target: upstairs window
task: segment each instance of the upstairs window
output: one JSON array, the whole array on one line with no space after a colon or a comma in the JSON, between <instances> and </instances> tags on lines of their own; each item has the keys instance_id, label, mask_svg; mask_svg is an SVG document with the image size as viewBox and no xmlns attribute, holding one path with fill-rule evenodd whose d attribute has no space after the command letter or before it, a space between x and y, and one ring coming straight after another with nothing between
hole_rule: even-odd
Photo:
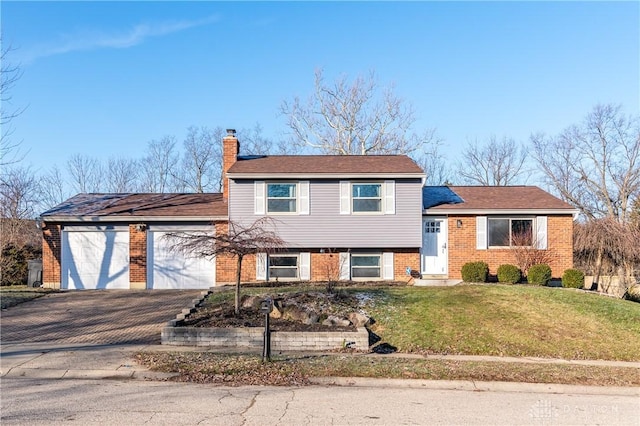
<instances>
[{"instance_id":1,"label":"upstairs window","mask_svg":"<svg viewBox=\"0 0 640 426\"><path fill-rule=\"evenodd\" d=\"M267 213L294 213L297 211L296 194L296 183L267 183Z\"/></svg>"},{"instance_id":2,"label":"upstairs window","mask_svg":"<svg viewBox=\"0 0 640 426\"><path fill-rule=\"evenodd\" d=\"M492 218L488 219L488 243L490 247L533 246L533 219Z\"/></svg>"},{"instance_id":3,"label":"upstairs window","mask_svg":"<svg viewBox=\"0 0 640 426\"><path fill-rule=\"evenodd\" d=\"M352 185L352 212L370 213L382 212L382 185L379 183L369 183L355 184Z\"/></svg>"}]
</instances>

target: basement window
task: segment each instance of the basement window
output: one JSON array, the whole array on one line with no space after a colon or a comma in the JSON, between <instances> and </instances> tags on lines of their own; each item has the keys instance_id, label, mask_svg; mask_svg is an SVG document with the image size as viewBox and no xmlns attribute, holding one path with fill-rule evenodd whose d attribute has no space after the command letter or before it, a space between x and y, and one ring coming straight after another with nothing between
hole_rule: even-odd
<instances>
[{"instance_id":1,"label":"basement window","mask_svg":"<svg viewBox=\"0 0 640 426\"><path fill-rule=\"evenodd\" d=\"M270 255L268 259L268 276L270 280L289 279L298 279L298 255Z\"/></svg>"}]
</instances>

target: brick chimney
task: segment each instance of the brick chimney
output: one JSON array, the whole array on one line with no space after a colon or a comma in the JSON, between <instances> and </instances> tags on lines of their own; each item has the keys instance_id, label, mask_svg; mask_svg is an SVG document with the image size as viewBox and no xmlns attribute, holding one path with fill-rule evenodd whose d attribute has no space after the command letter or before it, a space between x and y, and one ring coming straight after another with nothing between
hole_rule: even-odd
<instances>
[{"instance_id":1,"label":"brick chimney","mask_svg":"<svg viewBox=\"0 0 640 426\"><path fill-rule=\"evenodd\" d=\"M227 129L227 134L223 139L223 155L222 186L223 200L228 202L229 188L229 183L227 177L227 172L236 161L240 146L239 142L237 138L235 129Z\"/></svg>"}]
</instances>

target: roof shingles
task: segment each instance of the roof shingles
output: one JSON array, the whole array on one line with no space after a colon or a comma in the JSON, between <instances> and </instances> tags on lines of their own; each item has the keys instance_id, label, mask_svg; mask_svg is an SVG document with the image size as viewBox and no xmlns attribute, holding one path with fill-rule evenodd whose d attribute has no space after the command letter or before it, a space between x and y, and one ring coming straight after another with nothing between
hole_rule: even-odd
<instances>
[{"instance_id":1,"label":"roof shingles","mask_svg":"<svg viewBox=\"0 0 640 426\"><path fill-rule=\"evenodd\" d=\"M456 204L443 204L430 208L429 210L497 210L575 210L572 206L547 192L535 186L451 186L450 189L458 195L464 202Z\"/></svg>"}]
</instances>

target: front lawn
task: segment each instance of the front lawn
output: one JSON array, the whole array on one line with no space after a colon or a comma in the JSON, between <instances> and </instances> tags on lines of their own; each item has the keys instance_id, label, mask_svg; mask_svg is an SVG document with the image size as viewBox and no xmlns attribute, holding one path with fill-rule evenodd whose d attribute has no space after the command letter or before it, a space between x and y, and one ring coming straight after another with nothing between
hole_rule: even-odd
<instances>
[{"instance_id":1,"label":"front lawn","mask_svg":"<svg viewBox=\"0 0 640 426\"><path fill-rule=\"evenodd\" d=\"M374 302L368 311L377 322L370 328L386 342L401 351L430 354L455 354L536 357L574 359L590 359L640 361L640 304L567 289L519 285L463 285L451 287L376 289ZM347 291L368 291L365 289Z\"/></svg>"},{"instance_id":2,"label":"front lawn","mask_svg":"<svg viewBox=\"0 0 640 426\"><path fill-rule=\"evenodd\" d=\"M50 293L59 291L55 289L39 288L35 288L24 286L0 286L0 301L1 309L5 309L43 296Z\"/></svg>"}]
</instances>

